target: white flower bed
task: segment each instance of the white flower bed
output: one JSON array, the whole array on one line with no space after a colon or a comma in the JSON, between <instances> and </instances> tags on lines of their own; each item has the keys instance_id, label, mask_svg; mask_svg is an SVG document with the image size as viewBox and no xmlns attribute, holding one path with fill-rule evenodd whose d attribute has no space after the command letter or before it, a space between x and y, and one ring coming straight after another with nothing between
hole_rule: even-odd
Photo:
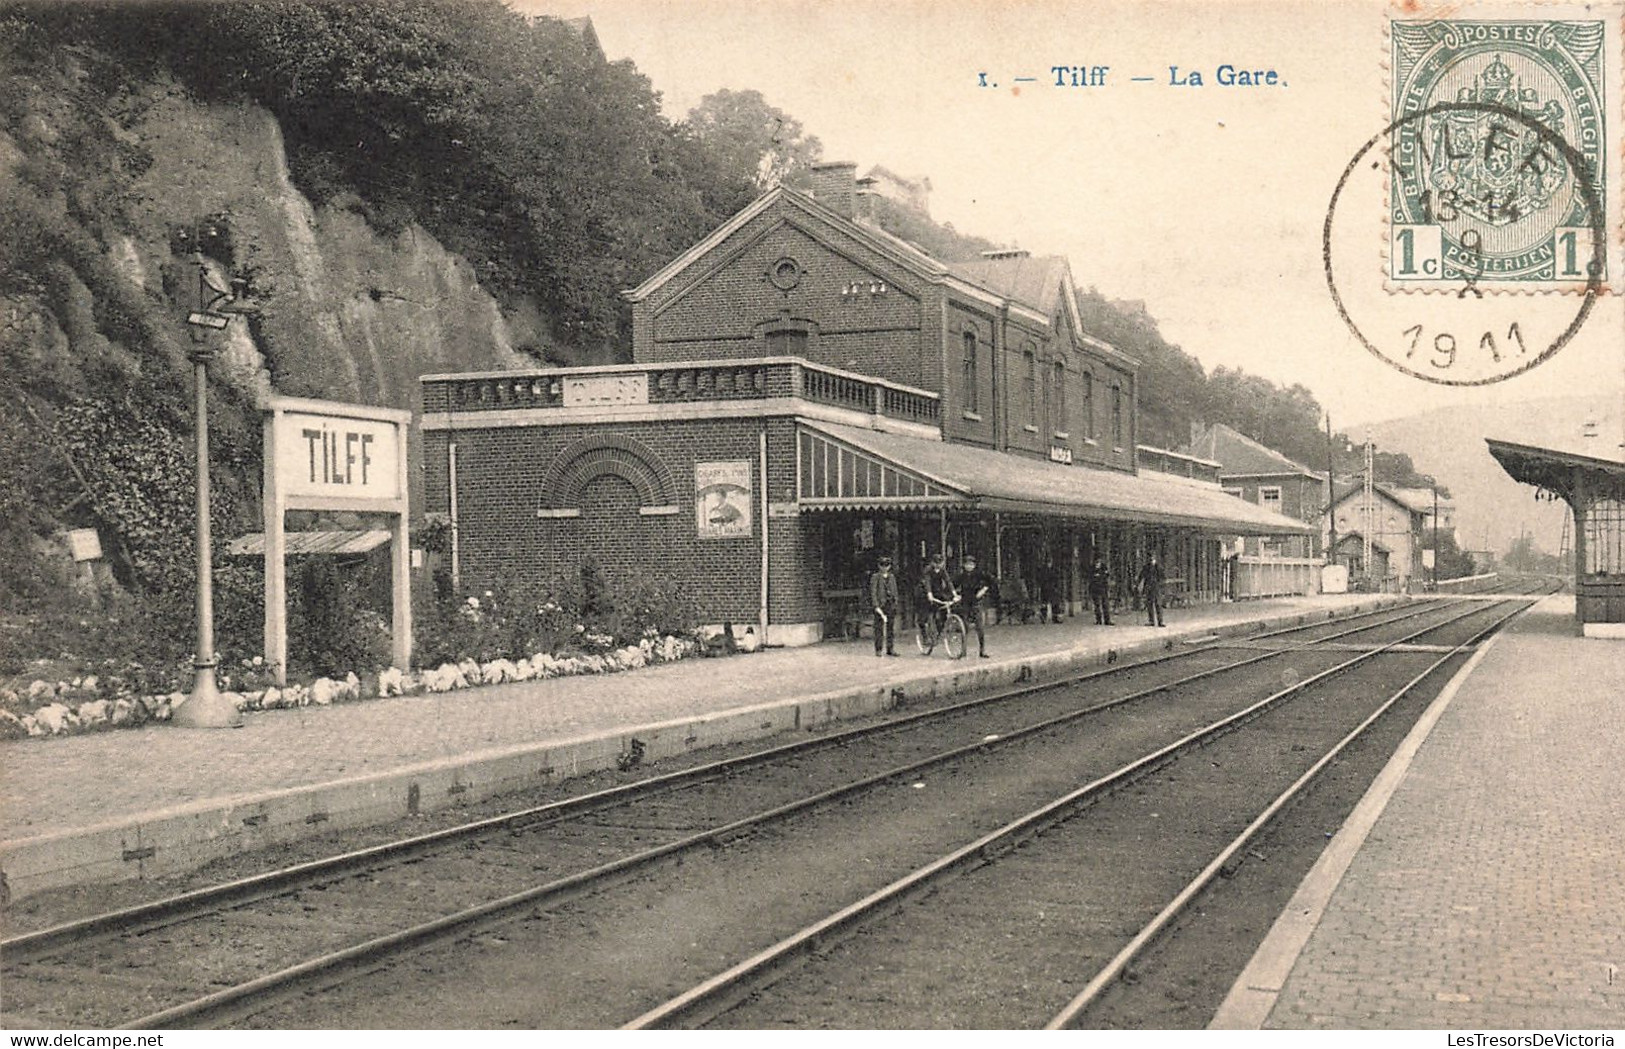
<instances>
[{"instance_id":1,"label":"white flower bed","mask_svg":"<svg viewBox=\"0 0 1625 1049\"><path fill-rule=\"evenodd\" d=\"M518 660L498 659L482 664L469 659L415 672L389 667L365 682L352 671L342 679L319 678L312 682L252 691L223 691L239 710L249 711L325 705L373 697L445 692L479 686L585 674L615 673L685 658L700 650L695 640L666 635L597 654L558 655L540 652ZM100 682L93 676L55 683L37 680L20 692L0 689L0 738L59 736L168 720L187 697L178 691L164 695L100 695ZM33 709L20 715L10 708L25 704Z\"/></svg>"}]
</instances>

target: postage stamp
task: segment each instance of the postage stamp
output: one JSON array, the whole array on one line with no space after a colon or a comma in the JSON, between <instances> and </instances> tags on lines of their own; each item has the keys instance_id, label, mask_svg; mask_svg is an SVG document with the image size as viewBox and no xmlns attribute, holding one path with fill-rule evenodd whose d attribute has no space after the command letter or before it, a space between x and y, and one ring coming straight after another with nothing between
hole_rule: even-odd
<instances>
[{"instance_id":1,"label":"postage stamp","mask_svg":"<svg viewBox=\"0 0 1625 1049\"><path fill-rule=\"evenodd\" d=\"M1391 121L1388 238L1384 278L1389 290L1551 291L1581 293L1611 284L1622 260L1610 257L1619 187L1618 122L1618 26L1599 8L1593 17L1556 17L1555 9L1528 3L1517 18L1394 18L1390 22Z\"/></svg>"}]
</instances>

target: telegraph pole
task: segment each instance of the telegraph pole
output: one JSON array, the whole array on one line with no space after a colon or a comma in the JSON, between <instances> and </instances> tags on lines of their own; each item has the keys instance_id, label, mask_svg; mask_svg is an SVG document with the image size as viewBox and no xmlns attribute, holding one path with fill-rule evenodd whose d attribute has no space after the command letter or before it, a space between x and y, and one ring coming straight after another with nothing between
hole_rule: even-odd
<instances>
[{"instance_id":1,"label":"telegraph pole","mask_svg":"<svg viewBox=\"0 0 1625 1049\"><path fill-rule=\"evenodd\" d=\"M1373 540L1372 531L1375 526L1375 514L1373 478L1373 464L1374 458L1370 432L1368 426L1365 443L1363 488L1362 495L1362 540L1363 572L1368 584L1372 581L1373 575L1372 559L1373 555Z\"/></svg>"},{"instance_id":2,"label":"telegraph pole","mask_svg":"<svg viewBox=\"0 0 1625 1049\"><path fill-rule=\"evenodd\" d=\"M1331 419L1328 412L1326 416L1327 509L1328 543L1326 551L1327 564L1336 564L1335 550L1337 541L1334 508L1335 498L1335 467Z\"/></svg>"},{"instance_id":3,"label":"telegraph pole","mask_svg":"<svg viewBox=\"0 0 1625 1049\"><path fill-rule=\"evenodd\" d=\"M1432 575L1433 591L1437 591L1440 553L1439 542L1439 521L1438 488L1436 479L1433 483L1433 558Z\"/></svg>"}]
</instances>

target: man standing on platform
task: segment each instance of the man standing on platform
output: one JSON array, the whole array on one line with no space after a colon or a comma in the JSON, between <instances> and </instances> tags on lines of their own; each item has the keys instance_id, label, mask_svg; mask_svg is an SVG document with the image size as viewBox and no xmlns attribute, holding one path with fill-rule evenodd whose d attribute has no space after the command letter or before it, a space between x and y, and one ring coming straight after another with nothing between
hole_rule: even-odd
<instances>
[{"instance_id":1,"label":"man standing on platform","mask_svg":"<svg viewBox=\"0 0 1625 1049\"><path fill-rule=\"evenodd\" d=\"M1097 625L1112 625L1110 599L1110 575L1108 566L1102 555L1097 552L1094 557L1088 573L1088 588Z\"/></svg>"},{"instance_id":2,"label":"man standing on platform","mask_svg":"<svg viewBox=\"0 0 1625 1049\"><path fill-rule=\"evenodd\" d=\"M885 654L895 657L895 622L900 602L898 584L892 569L893 565L891 556L882 555L879 559L877 570L871 575L869 591L873 608L874 645L876 658L881 656L883 640Z\"/></svg>"},{"instance_id":3,"label":"man standing on platform","mask_svg":"<svg viewBox=\"0 0 1625 1049\"><path fill-rule=\"evenodd\" d=\"M974 555L966 554L962 561L961 572L954 582L954 587L962 597L965 618L967 625L974 628L978 641L980 658L987 658L982 611L983 602L990 589L990 581L979 569Z\"/></svg>"},{"instance_id":4,"label":"man standing on platform","mask_svg":"<svg viewBox=\"0 0 1625 1049\"><path fill-rule=\"evenodd\" d=\"M1142 571L1140 580L1148 617L1148 624L1160 627L1164 626L1162 615L1161 591L1165 576L1164 570L1158 561L1156 554L1151 553Z\"/></svg>"}]
</instances>

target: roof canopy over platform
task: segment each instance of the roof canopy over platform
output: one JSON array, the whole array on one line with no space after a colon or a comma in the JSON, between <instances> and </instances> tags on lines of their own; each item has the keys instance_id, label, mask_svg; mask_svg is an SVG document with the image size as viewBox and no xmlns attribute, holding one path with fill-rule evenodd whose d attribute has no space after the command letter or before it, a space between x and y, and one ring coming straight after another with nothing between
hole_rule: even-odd
<instances>
[{"instance_id":1,"label":"roof canopy over platform","mask_svg":"<svg viewBox=\"0 0 1625 1049\"><path fill-rule=\"evenodd\" d=\"M1625 638L1625 457L1534 446L1487 438L1488 449L1511 477L1564 499L1572 509L1575 522L1575 560L1576 612L1586 634Z\"/></svg>"},{"instance_id":2,"label":"roof canopy over platform","mask_svg":"<svg viewBox=\"0 0 1625 1049\"><path fill-rule=\"evenodd\" d=\"M1563 498L1573 504L1577 498L1586 499L1602 497L1625 498L1625 459L1600 456L1553 448L1545 448L1486 438L1489 450L1510 476L1521 482L1531 484Z\"/></svg>"},{"instance_id":3,"label":"roof canopy over platform","mask_svg":"<svg viewBox=\"0 0 1625 1049\"><path fill-rule=\"evenodd\" d=\"M1140 475L1050 463L991 450L830 423L802 421L798 500L809 509L921 508L947 506L1080 518L1121 520L1189 527L1232 535L1294 535L1311 533L1314 527L1233 497L1215 486L1169 476Z\"/></svg>"}]
</instances>

